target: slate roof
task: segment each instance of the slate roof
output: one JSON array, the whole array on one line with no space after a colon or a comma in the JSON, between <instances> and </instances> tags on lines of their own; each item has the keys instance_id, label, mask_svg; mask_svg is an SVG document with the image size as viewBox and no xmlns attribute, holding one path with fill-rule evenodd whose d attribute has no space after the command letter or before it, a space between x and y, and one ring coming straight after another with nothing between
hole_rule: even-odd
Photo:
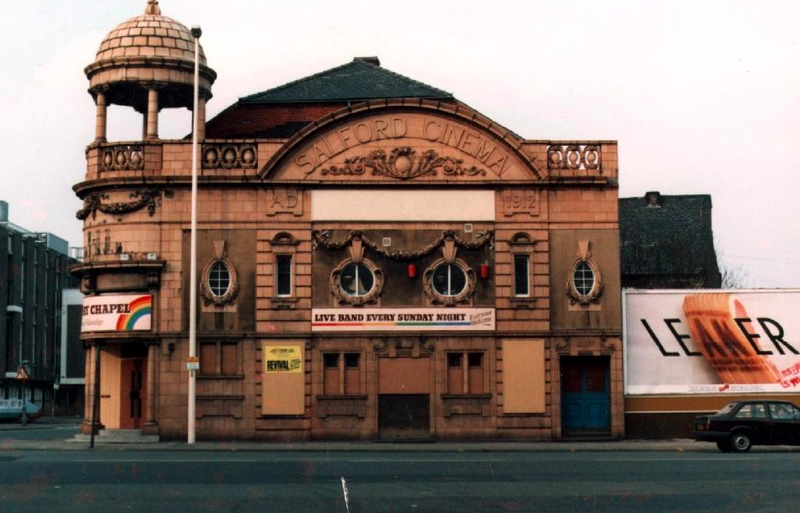
<instances>
[{"instance_id":1,"label":"slate roof","mask_svg":"<svg viewBox=\"0 0 800 513\"><path fill-rule=\"evenodd\" d=\"M239 102L243 104L308 103L314 103L360 101L379 99L406 98L452 99L452 94L414 80L381 67L377 58L356 58L351 62L278 87L241 98Z\"/></svg>"},{"instance_id":2,"label":"slate roof","mask_svg":"<svg viewBox=\"0 0 800 513\"><path fill-rule=\"evenodd\" d=\"M714 249L711 222L711 197L706 195L663 196L654 191L644 197L619 199L619 214L621 245L621 267L623 277L639 275L659 276L698 275L720 275Z\"/></svg>"}]
</instances>

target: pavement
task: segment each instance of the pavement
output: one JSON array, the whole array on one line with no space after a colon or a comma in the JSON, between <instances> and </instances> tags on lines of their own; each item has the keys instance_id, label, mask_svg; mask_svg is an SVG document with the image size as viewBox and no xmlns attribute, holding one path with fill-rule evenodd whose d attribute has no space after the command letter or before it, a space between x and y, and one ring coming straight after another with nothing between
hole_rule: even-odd
<instances>
[{"instance_id":1,"label":"pavement","mask_svg":"<svg viewBox=\"0 0 800 513\"><path fill-rule=\"evenodd\" d=\"M183 441L164 441L156 443L107 443L96 437L95 451L180 451L301 452L415 452L420 453L545 452L718 452L715 443L699 442L691 439L645 440L561 441L430 441L420 442L398 441L334 441L283 442L233 441L226 442L200 441L190 445ZM90 449L87 442L73 440L78 432L81 419L69 418L44 418L25 426L18 424L0 424L0 452L13 450L54 451L81 451ZM755 446L753 452L800 452L800 447L774 446ZM26 438L23 433L39 430L51 430L52 436L37 438Z\"/></svg>"}]
</instances>

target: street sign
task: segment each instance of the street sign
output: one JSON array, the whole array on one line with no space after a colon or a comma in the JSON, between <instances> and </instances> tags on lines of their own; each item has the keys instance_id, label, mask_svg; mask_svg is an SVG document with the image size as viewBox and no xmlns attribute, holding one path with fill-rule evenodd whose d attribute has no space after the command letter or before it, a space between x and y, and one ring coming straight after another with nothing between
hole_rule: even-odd
<instances>
[{"instance_id":1,"label":"street sign","mask_svg":"<svg viewBox=\"0 0 800 513\"><path fill-rule=\"evenodd\" d=\"M29 380L29 375L24 366L21 366L17 371L15 378L15 379L25 381Z\"/></svg>"},{"instance_id":2,"label":"street sign","mask_svg":"<svg viewBox=\"0 0 800 513\"><path fill-rule=\"evenodd\" d=\"M199 371L200 365L199 357L195 356L193 357L188 357L187 360L187 370L190 371Z\"/></svg>"}]
</instances>

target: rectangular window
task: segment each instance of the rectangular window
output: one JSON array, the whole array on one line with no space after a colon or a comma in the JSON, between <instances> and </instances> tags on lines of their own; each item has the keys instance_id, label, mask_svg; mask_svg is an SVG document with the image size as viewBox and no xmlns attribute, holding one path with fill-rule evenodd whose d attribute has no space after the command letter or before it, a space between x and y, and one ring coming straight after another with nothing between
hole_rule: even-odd
<instances>
[{"instance_id":1,"label":"rectangular window","mask_svg":"<svg viewBox=\"0 0 800 513\"><path fill-rule=\"evenodd\" d=\"M484 393L483 380L484 373L483 364L483 353L468 353L468 377L469 393L474 394Z\"/></svg>"},{"instance_id":2,"label":"rectangular window","mask_svg":"<svg viewBox=\"0 0 800 513\"><path fill-rule=\"evenodd\" d=\"M464 386L463 372L462 357L462 353L447 353L447 370L448 388L447 390L449 394L461 394L465 393Z\"/></svg>"},{"instance_id":3,"label":"rectangular window","mask_svg":"<svg viewBox=\"0 0 800 513\"><path fill-rule=\"evenodd\" d=\"M480 394L485 392L484 385L484 352L451 352L447 354L447 385L448 383L447 394Z\"/></svg>"},{"instance_id":4,"label":"rectangular window","mask_svg":"<svg viewBox=\"0 0 800 513\"><path fill-rule=\"evenodd\" d=\"M334 354L323 354L324 372L323 370L324 392L325 395L339 395L339 353Z\"/></svg>"},{"instance_id":5,"label":"rectangular window","mask_svg":"<svg viewBox=\"0 0 800 513\"><path fill-rule=\"evenodd\" d=\"M360 394L362 389L361 382L361 357L360 353L323 353L323 395L356 395Z\"/></svg>"},{"instance_id":6,"label":"rectangular window","mask_svg":"<svg viewBox=\"0 0 800 513\"><path fill-rule=\"evenodd\" d=\"M200 359L200 375L214 375L217 373L216 368L216 364L217 360L216 355L216 343L205 343L199 345L200 349L199 353Z\"/></svg>"},{"instance_id":7,"label":"rectangular window","mask_svg":"<svg viewBox=\"0 0 800 513\"><path fill-rule=\"evenodd\" d=\"M529 255L522 255L518 254L514 256L514 293L516 297L526 297L530 296L529 278L530 260Z\"/></svg>"},{"instance_id":8,"label":"rectangular window","mask_svg":"<svg viewBox=\"0 0 800 513\"><path fill-rule=\"evenodd\" d=\"M359 394L361 389L360 378L360 354L356 353L348 353L344 355L345 357L345 394L352 395Z\"/></svg>"},{"instance_id":9,"label":"rectangular window","mask_svg":"<svg viewBox=\"0 0 800 513\"><path fill-rule=\"evenodd\" d=\"M238 343L229 343L231 342L222 343L212 342L199 344L200 368L200 375L207 376L221 375L224 376L231 376L238 375L238 364L239 360L238 353Z\"/></svg>"},{"instance_id":10,"label":"rectangular window","mask_svg":"<svg viewBox=\"0 0 800 513\"><path fill-rule=\"evenodd\" d=\"M229 376L236 375L238 374L238 343L223 343L221 346L221 374Z\"/></svg>"},{"instance_id":11,"label":"rectangular window","mask_svg":"<svg viewBox=\"0 0 800 513\"><path fill-rule=\"evenodd\" d=\"M291 255L281 254L283 255L276 255L276 295L279 297L287 297L291 296Z\"/></svg>"}]
</instances>

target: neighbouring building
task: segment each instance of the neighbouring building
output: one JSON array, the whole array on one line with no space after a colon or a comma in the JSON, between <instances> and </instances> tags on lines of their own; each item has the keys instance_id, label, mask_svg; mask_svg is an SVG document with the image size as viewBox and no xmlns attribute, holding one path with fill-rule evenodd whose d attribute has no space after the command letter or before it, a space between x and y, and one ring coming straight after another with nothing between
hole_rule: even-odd
<instances>
[{"instance_id":1,"label":"neighbouring building","mask_svg":"<svg viewBox=\"0 0 800 513\"><path fill-rule=\"evenodd\" d=\"M27 398L50 413L52 405L54 386L60 384L60 368L66 358L83 360L83 352L78 329L71 329L72 337L67 337L69 330L62 322L63 294L77 287L77 280L68 273L70 263L76 261L68 256L69 250L68 243L52 234L31 232L9 221L9 203L0 201L0 291L0 398ZM56 391L56 403L61 404L62 398L66 411L80 407L83 395L83 387L80 381L69 397L60 391ZM17 379L20 368L24 368L29 380ZM73 377L82 379L83 375L81 368ZM59 407L57 412L65 412L65 408ZM80 317L73 317L73 321L80 322Z\"/></svg>"},{"instance_id":2,"label":"neighbouring building","mask_svg":"<svg viewBox=\"0 0 800 513\"><path fill-rule=\"evenodd\" d=\"M662 195L657 191L646 193L643 198L620 198L619 203L619 215L621 246L622 287L640 289L665 289L720 288L722 279L716 256L712 226L712 203L710 195Z\"/></svg>"},{"instance_id":3,"label":"neighbouring building","mask_svg":"<svg viewBox=\"0 0 800 513\"><path fill-rule=\"evenodd\" d=\"M206 124L205 111L216 76L201 51L197 137L201 140L198 212L198 370L196 419L198 438L283 440L402 438L558 439L575 434L618 438L624 435L622 373L617 144L613 141L526 140L443 91L384 69L376 57L364 58L276 88L242 98ZM96 139L87 148L87 174L73 189L85 203L77 216L84 221L85 260L73 268L84 293L82 339L91 348L86 357L86 432L90 430L94 376L99 373L100 421L105 429L138 428L166 439L187 436L187 380L192 146L190 140L162 140L157 132L160 109L192 107L193 37L187 28L162 14L153 0L144 13L117 26L101 43L95 61L85 69L97 111ZM108 142L106 136L108 105L124 105L144 114L141 141Z\"/></svg>"}]
</instances>

